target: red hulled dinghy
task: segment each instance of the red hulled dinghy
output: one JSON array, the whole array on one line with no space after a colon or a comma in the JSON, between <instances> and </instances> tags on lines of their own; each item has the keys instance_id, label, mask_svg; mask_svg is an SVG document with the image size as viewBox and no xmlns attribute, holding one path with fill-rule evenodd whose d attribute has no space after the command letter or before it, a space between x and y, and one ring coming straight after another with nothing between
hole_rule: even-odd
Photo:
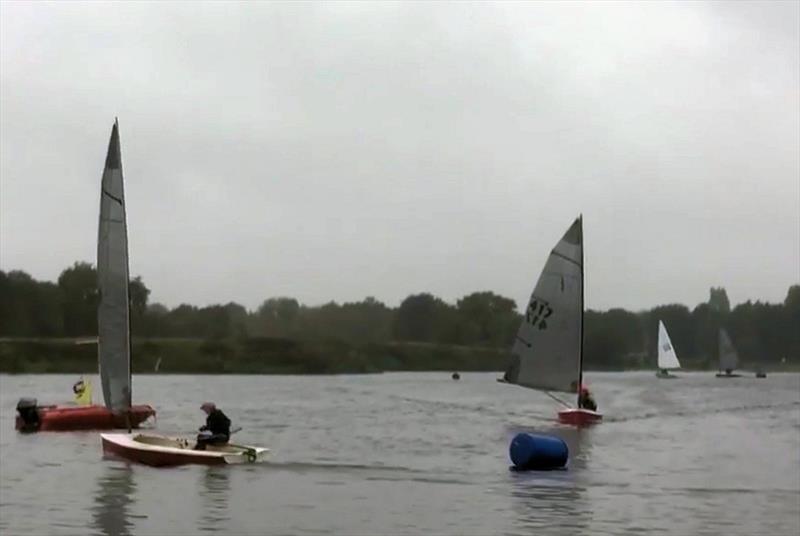
<instances>
[{"instance_id":1,"label":"red hulled dinghy","mask_svg":"<svg viewBox=\"0 0 800 536\"><path fill-rule=\"evenodd\" d=\"M124 429L136 427L148 418L155 415L155 411L150 405L132 405L131 352L128 243L124 189L118 124L116 120L111 133L101 185L97 257L98 319L98 362L105 406L92 405L76 406L37 405L36 398L22 398L17 405L16 429L29 432L41 430L62 431L96 429Z\"/></svg>"}]
</instances>

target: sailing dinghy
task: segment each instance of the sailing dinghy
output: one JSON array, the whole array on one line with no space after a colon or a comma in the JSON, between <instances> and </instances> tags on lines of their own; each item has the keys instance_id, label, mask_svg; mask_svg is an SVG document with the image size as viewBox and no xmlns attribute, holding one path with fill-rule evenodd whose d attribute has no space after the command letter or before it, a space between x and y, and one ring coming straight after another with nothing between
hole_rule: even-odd
<instances>
[{"instance_id":1,"label":"sailing dinghy","mask_svg":"<svg viewBox=\"0 0 800 536\"><path fill-rule=\"evenodd\" d=\"M565 405L570 406L553 395L551 391L577 393L582 385L583 349L584 284L582 217L578 217L551 252L531 296L512 349L512 363L500 381L542 391ZM600 421L603 415L590 409L569 407L558 412L559 421L566 424L585 425Z\"/></svg>"},{"instance_id":2,"label":"sailing dinghy","mask_svg":"<svg viewBox=\"0 0 800 536\"><path fill-rule=\"evenodd\" d=\"M259 447L233 444L217 445L208 445L205 450L193 450L193 442L187 439L150 434L128 433L102 433L101 436L104 453L148 465L159 467L193 464L208 465L241 464L265 462L270 449Z\"/></svg>"},{"instance_id":3,"label":"sailing dinghy","mask_svg":"<svg viewBox=\"0 0 800 536\"><path fill-rule=\"evenodd\" d=\"M666 328L663 322L659 319L658 334L658 362L657 360L658 369L656 376L663 379L669 379L676 378L677 376L669 374L669 370L675 370L680 368L680 364Z\"/></svg>"},{"instance_id":4,"label":"sailing dinghy","mask_svg":"<svg viewBox=\"0 0 800 536\"><path fill-rule=\"evenodd\" d=\"M111 133L102 180L98 235L97 270L99 301L98 310L98 362L105 405L71 406L38 406L35 398L22 398L17 405L16 429L23 431L53 430L63 431L95 429L135 428L148 418L155 415L155 411L150 405L131 405L131 358L128 245L121 154L118 123L116 119Z\"/></svg>"},{"instance_id":5,"label":"sailing dinghy","mask_svg":"<svg viewBox=\"0 0 800 536\"><path fill-rule=\"evenodd\" d=\"M742 376L733 372L738 366L738 354L727 332L724 328L720 328L718 336L719 370L715 377L724 378L735 378Z\"/></svg>"}]
</instances>

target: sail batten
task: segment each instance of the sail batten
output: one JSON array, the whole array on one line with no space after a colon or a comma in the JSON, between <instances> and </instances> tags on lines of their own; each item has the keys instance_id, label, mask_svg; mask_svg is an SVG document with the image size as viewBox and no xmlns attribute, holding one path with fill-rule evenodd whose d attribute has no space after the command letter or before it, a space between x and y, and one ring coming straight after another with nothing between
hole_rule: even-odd
<instances>
[{"instance_id":1,"label":"sail batten","mask_svg":"<svg viewBox=\"0 0 800 536\"><path fill-rule=\"evenodd\" d=\"M576 392L580 383L581 369L583 297L583 249L582 222L578 217L551 252L541 273L528 303L512 349L513 360L504 377L505 382L544 391Z\"/></svg>"},{"instance_id":2,"label":"sail batten","mask_svg":"<svg viewBox=\"0 0 800 536\"><path fill-rule=\"evenodd\" d=\"M738 366L738 354L727 332L724 328L720 328L719 333L719 345L718 349L719 353L719 370L735 370Z\"/></svg>"},{"instance_id":3,"label":"sail batten","mask_svg":"<svg viewBox=\"0 0 800 536\"><path fill-rule=\"evenodd\" d=\"M114 121L102 178L98 232L97 269L99 301L98 310L98 361L105 406L110 410L118 412L130 410L131 400L129 290L129 267L124 188L118 123Z\"/></svg>"},{"instance_id":4,"label":"sail batten","mask_svg":"<svg viewBox=\"0 0 800 536\"><path fill-rule=\"evenodd\" d=\"M659 320L658 337L658 368L663 370L676 369L680 369L680 364L666 328L663 322Z\"/></svg>"}]
</instances>

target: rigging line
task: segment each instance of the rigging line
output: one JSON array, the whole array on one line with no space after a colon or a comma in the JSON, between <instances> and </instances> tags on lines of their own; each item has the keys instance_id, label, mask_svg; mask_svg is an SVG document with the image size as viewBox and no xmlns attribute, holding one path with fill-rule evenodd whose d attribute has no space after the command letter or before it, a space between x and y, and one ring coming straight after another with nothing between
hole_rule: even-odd
<instances>
[{"instance_id":1,"label":"rigging line","mask_svg":"<svg viewBox=\"0 0 800 536\"><path fill-rule=\"evenodd\" d=\"M571 408L570 404L569 404L558 397L554 395L548 391L543 391L546 395L550 397L564 406L568 408Z\"/></svg>"}]
</instances>

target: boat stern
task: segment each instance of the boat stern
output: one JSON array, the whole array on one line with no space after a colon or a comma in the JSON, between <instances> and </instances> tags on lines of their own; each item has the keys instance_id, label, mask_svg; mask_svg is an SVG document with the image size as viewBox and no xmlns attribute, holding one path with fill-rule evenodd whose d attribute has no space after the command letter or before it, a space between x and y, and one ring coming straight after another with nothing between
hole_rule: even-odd
<instances>
[{"instance_id":1,"label":"boat stern","mask_svg":"<svg viewBox=\"0 0 800 536\"><path fill-rule=\"evenodd\" d=\"M570 408L558 412L558 419L560 423L570 425L582 427L583 426L589 426L600 422L603 418L602 414L598 412L580 408Z\"/></svg>"}]
</instances>

